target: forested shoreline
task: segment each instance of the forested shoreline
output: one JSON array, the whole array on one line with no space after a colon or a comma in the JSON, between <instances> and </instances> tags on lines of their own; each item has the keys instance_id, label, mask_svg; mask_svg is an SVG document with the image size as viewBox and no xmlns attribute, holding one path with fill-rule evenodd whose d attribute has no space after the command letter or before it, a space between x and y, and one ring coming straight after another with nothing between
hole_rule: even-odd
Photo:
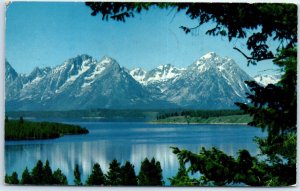
<instances>
[{"instance_id":1,"label":"forested shoreline","mask_svg":"<svg viewBox=\"0 0 300 191\"><path fill-rule=\"evenodd\" d=\"M252 118L251 116L244 113L243 111L239 110L184 110L180 112L178 112L162 113L158 115L157 114L156 120L152 121L152 123L165 124L163 123L176 124L247 124L251 122Z\"/></svg>"},{"instance_id":2,"label":"forested shoreline","mask_svg":"<svg viewBox=\"0 0 300 191\"><path fill-rule=\"evenodd\" d=\"M25 140L48 139L52 139L67 135L86 134L90 132L85 128L75 125L66 124L51 122L34 122L25 120L21 116L19 120L12 120L7 118L9 117L6 117L5 122L5 139L6 141L11 140Z\"/></svg>"},{"instance_id":3,"label":"forested shoreline","mask_svg":"<svg viewBox=\"0 0 300 191\"><path fill-rule=\"evenodd\" d=\"M231 115L229 116L211 117L207 118L195 117L175 116L170 117L163 119L156 120L151 122L151 123L158 124L228 124L247 125L250 121L251 123L251 116L247 115Z\"/></svg>"}]
</instances>

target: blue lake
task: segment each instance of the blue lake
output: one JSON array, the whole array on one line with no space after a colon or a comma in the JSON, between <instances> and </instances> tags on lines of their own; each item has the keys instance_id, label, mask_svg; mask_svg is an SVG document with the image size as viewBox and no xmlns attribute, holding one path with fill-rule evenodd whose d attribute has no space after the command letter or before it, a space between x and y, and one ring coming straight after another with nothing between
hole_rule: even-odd
<instances>
[{"instance_id":1,"label":"blue lake","mask_svg":"<svg viewBox=\"0 0 300 191\"><path fill-rule=\"evenodd\" d=\"M229 154L234 156L239 149L248 149L252 155L258 154L259 151L252 139L256 136L262 137L267 135L258 128L242 125L218 125L156 124L152 124L141 122L105 122L95 121L59 120L61 122L79 125L88 129L90 133L86 135L72 135L50 140L24 141L5 141L5 165L6 173L10 174L15 170L21 178L23 170L27 167L31 170L39 159L44 162L48 159L53 170L60 168L67 177L69 184L73 184L73 171L75 164L79 164L82 175L81 179L84 183L87 177L91 173L92 165L97 162L101 165L103 172L106 173L110 163L114 158L123 164L127 160L134 164L136 173L138 174L141 162L145 157L159 159L163 172L163 176L167 186L169 183L168 178L176 175L179 166L176 155L172 154L171 146L175 146L183 149L187 149L196 152L203 146L207 148L216 147Z\"/></svg>"}]
</instances>

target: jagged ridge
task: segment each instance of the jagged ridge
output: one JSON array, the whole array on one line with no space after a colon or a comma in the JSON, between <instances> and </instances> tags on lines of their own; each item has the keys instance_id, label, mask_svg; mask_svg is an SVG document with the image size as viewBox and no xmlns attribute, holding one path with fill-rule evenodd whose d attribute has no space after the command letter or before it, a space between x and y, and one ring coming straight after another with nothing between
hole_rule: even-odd
<instances>
[{"instance_id":1,"label":"jagged ridge","mask_svg":"<svg viewBox=\"0 0 300 191\"><path fill-rule=\"evenodd\" d=\"M7 61L6 63L6 110L59 110L78 109L101 108L170 108L177 107L211 109L217 109L234 108L234 101L246 102L244 95L248 89L244 82L246 80L252 80L231 58L223 58L212 52L210 52L197 60L185 69L179 69L169 64L160 66L148 72L140 68L135 69L130 71L122 67L112 58L105 56L99 61L87 55L81 55L67 60L57 67L51 68L36 68L28 76L17 74Z\"/></svg>"}]
</instances>

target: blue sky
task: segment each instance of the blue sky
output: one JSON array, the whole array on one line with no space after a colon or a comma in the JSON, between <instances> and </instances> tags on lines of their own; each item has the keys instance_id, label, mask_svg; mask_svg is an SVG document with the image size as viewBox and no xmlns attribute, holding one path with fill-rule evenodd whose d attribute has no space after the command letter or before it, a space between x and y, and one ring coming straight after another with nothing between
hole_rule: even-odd
<instances>
[{"instance_id":1,"label":"blue sky","mask_svg":"<svg viewBox=\"0 0 300 191\"><path fill-rule=\"evenodd\" d=\"M204 26L192 34L186 35L179 27L183 25L188 26L197 26L196 22L191 20L183 13L177 13L171 10L166 10L152 9L127 20L126 23L111 21L102 21L100 16L92 17L90 8L81 3L62 3L12 2L7 9L6 22L6 58L18 73L30 73L36 67L56 66L62 64L64 60L74 57L81 54L86 54L90 55L98 60L105 56L109 56L115 58L121 66L131 69L139 67L149 70L163 64L171 64L177 67L186 67L205 54L212 51L221 56L226 56L234 59L249 75L254 76L264 70L273 69L277 68L270 62L263 62L256 66L247 67L247 63L245 58L232 47L236 46L247 52L245 44L245 40L233 40L230 44L227 38L215 37L205 35L205 30L212 26L208 25ZM273 73L271 70L266 73Z\"/></svg>"}]
</instances>

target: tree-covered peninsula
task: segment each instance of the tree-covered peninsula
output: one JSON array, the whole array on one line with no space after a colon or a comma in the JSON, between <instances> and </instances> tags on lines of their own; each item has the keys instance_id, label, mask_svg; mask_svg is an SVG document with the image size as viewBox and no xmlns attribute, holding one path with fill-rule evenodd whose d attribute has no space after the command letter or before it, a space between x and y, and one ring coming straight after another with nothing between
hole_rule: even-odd
<instances>
[{"instance_id":1,"label":"tree-covered peninsula","mask_svg":"<svg viewBox=\"0 0 300 191\"><path fill-rule=\"evenodd\" d=\"M50 122L35 122L24 120L21 116L19 120L13 120L6 118L5 121L5 140L24 140L47 139L52 139L60 137L65 135L86 134L90 132L85 128L83 128L79 126L67 124L58 123Z\"/></svg>"}]
</instances>

